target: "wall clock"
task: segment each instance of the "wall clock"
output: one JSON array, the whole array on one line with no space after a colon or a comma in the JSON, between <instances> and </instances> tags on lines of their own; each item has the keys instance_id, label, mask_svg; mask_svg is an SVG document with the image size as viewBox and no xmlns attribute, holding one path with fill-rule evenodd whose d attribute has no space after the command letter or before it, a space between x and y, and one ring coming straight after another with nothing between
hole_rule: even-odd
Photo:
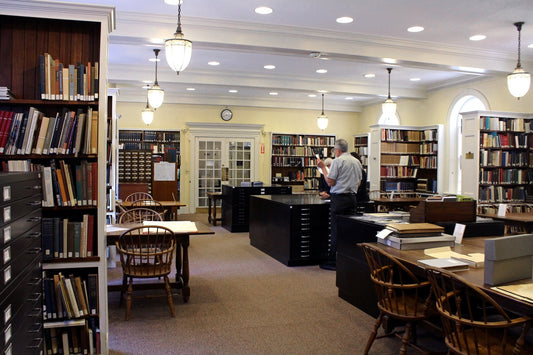
<instances>
[{"instance_id":1,"label":"wall clock","mask_svg":"<svg viewBox=\"0 0 533 355\"><path fill-rule=\"evenodd\" d=\"M224 121L228 121L232 119L233 114L231 110L226 108L221 111L221 117Z\"/></svg>"}]
</instances>

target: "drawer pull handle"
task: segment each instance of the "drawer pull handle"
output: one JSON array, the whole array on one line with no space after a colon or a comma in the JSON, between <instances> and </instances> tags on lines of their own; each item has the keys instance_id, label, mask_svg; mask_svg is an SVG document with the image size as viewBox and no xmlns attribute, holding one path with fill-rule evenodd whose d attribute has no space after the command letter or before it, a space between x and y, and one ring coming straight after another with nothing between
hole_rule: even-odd
<instances>
[{"instance_id":1,"label":"drawer pull handle","mask_svg":"<svg viewBox=\"0 0 533 355\"><path fill-rule=\"evenodd\" d=\"M35 345L29 345L25 348L30 349L41 349L43 340L44 339L40 337L38 338L34 338L33 341L37 341L39 342Z\"/></svg>"},{"instance_id":2,"label":"drawer pull handle","mask_svg":"<svg viewBox=\"0 0 533 355\"><path fill-rule=\"evenodd\" d=\"M36 248L31 249L26 253L29 254L39 254L41 252L41 248L40 247L36 247Z\"/></svg>"},{"instance_id":3,"label":"drawer pull handle","mask_svg":"<svg viewBox=\"0 0 533 355\"><path fill-rule=\"evenodd\" d=\"M40 185L34 185L30 188L33 190L41 190L42 188L42 186Z\"/></svg>"},{"instance_id":4,"label":"drawer pull handle","mask_svg":"<svg viewBox=\"0 0 533 355\"><path fill-rule=\"evenodd\" d=\"M40 238L41 236L41 232L34 232L29 234L28 233L27 238L31 239L36 238Z\"/></svg>"},{"instance_id":5,"label":"drawer pull handle","mask_svg":"<svg viewBox=\"0 0 533 355\"><path fill-rule=\"evenodd\" d=\"M42 202L40 201L34 201L27 203L29 206L41 206Z\"/></svg>"},{"instance_id":6,"label":"drawer pull handle","mask_svg":"<svg viewBox=\"0 0 533 355\"><path fill-rule=\"evenodd\" d=\"M36 222L41 220L41 217L33 217L31 218L30 218L26 221L31 222Z\"/></svg>"},{"instance_id":7,"label":"drawer pull handle","mask_svg":"<svg viewBox=\"0 0 533 355\"><path fill-rule=\"evenodd\" d=\"M38 327L35 329L31 329L26 332L28 333L38 333L42 331L42 324L38 323L33 323Z\"/></svg>"}]
</instances>

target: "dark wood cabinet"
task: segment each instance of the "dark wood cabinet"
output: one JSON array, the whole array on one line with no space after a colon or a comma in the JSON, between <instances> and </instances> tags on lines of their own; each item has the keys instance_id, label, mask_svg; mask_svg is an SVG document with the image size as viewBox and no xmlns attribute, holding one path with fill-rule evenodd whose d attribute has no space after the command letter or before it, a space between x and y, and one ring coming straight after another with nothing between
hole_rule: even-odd
<instances>
[{"instance_id":1,"label":"dark wood cabinet","mask_svg":"<svg viewBox=\"0 0 533 355\"><path fill-rule=\"evenodd\" d=\"M330 229L329 212L329 203L314 195L271 195L267 196L250 196L250 239L251 245L266 253L282 263L289 266L317 264L327 259L329 244Z\"/></svg>"},{"instance_id":2,"label":"dark wood cabinet","mask_svg":"<svg viewBox=\"0 0 533 355\"><path fill-rule=\"evenodd\" d=\"M41 246L41 203L42 199L40 174L36 173L0 173L0 246L1 250L0 299L0 324L1 328L0 347L2 354L40 354L42 349L42 280L41 263L42 259Z\"/></svg>"},{"instance_id":3,"label":"dark wood cabinet","mask_svg":"<svg viewBox=\"0 0 533 355\"><path fill-rule=\"evenodd\" d=\"M247 232L249 229L249 201L251 195L265 195L292 194L292 186L278 186L274 185L270 186L240 186L222 185L222 226L226 229L232 232Z\"/></svg>"}]
</instances>

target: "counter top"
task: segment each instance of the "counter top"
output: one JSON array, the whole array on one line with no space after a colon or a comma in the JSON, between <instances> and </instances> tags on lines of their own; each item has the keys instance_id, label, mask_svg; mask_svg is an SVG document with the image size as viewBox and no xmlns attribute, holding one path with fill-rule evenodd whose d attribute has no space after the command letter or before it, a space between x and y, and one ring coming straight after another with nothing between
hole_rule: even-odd
<instances>
[{"instance_id":1,"label":"counter top","mask_svg":"<svg viewBox=\"0 0 533 355\"><path fill-rule=\"evenodd\" d=\"M292 195L262 195L260 196L256 195L252 195L253 198L259 198L272 201L273 202L288 205L310 205L329 204L329 200L324 200L317 196L319 195L301 194L294 194Z\"/></svg>"}]
</instances>

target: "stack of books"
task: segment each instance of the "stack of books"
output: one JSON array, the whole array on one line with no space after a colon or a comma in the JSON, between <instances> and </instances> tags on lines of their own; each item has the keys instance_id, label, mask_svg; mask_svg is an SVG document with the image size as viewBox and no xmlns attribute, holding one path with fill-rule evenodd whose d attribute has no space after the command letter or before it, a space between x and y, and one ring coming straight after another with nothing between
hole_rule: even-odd
<instances>
[{"instance_id":1,"label":"stack of books","mask_svg":"<svg viewBox=\"0 0 533 355\"><path fill-rule=\"evenodd\" d=\"M407 250L418 249L422 249L447 246L453 247L455 242L455 237L450 235L443 234L444 230L444 227L429 223L392 223L386 225L384 234L388 234L384 238L378 237L377 240L379 243L384 244L397 249Z\"/></svg>"},{"instance_id":2,"label":"stack of books","mask_svg":"<svg viewBox=\"0 0 533 355\"><path fill-rule=\"evenodd\" d=\"M2 86L0 86L0 100L9 100L14 98L14 96L13 94L8 87Z\"/></svg>"}]
</instances>

